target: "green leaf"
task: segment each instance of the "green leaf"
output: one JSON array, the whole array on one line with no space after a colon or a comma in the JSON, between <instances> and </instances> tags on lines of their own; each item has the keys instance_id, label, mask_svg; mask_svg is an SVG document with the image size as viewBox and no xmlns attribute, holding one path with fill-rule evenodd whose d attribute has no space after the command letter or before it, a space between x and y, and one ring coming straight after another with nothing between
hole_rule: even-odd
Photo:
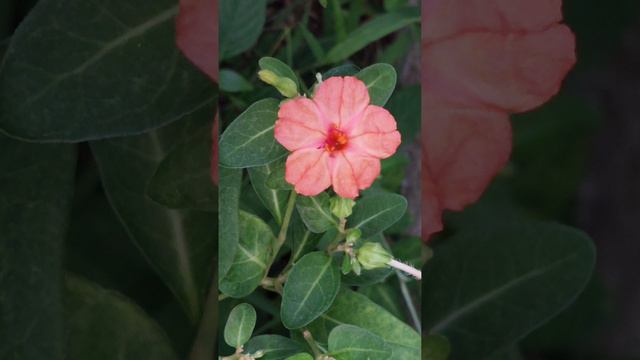
<instances>
[{"instance_id":1,"label":"green leaf","mask_svg":"<svg viewBox=\"0 0 640 360\"><path fill-rule=\"evenodd\" d=\"M231 347L238 348L242 346L250 339L255 327L257 315L255 309L250 304L244 303L233 308L227 320L224 331L225 342Z\"/></svg>"},{"instance_id":2,"label":"green leaf","mask_svg":"<svg viewBox=\"0 0 640 360\"><path fill-rule=\"evenodd\" d=\"M147 185L161 162L167 155L170 148L202 129L204 121L209 119L210 114L203 118L199 116L141 135L93 142L89 144L97 162L104 188L112 206L126 229L132 241L136 244L183 306L186 313L193 322L200 318L203 301L210 286L213 270L212 264L216 253L215 236L217 227L213 213L194 210L179 210L169 209L148 198L146 191Z\"/></svg>"},{"instance_id":3,"label":"green leaf","mask_svg":"<svg viewBox=\"0 0 640 360\"><path fill-rule=\"evenodd\" d=\"M0 135L0 190L0 275L0 353L4 359L45 359L62 360L64 340L61 285L63 280L63 250L73 195L76 160L76 147L72 145L43 145L20 142ZM25 344L38 344L31 347Z\"/></svg>"},{"instance_id":4,"label":"green leaf","mask_svg":"<svg viewBox=\"0 0 640 360\"><path fill-rule=\"evenodd\" d=\"M329 335L328 342L328 346L331 356L337 360L387 360L391 355L391 351L382 338L366 330L356 326L350 325L339 325L333 329Z\"/></svg>"},{"instance_id":5,"label":"green leaf","mask_svg":"<svg viewBox=\"0 0 640 360\"><path fill-rule=\"evenodd\" d=\"M406 0L384 0L384 9L387 11L393 11L407 5L408 1Z\"/></svg>"},{"instance_id":6,"label":"green leaf","mask_svg":"<svg viewBox=\"0 0 640 360\"><path fill-rule=\"evenodd\" d=\"M322 46L314 34L310 32L307 28L305 24L301 23L298 27L303 37L309 48L313 54L316 62L321 63L326 55L324 50Z\"/></svg>"},{"instance_id":7,"label":"green leaf","mask_svg":"<svg viewBox=\"0 0 640 360\"><path fill-rule=\"evenodd\" d=\"M561 225L521 220L500 215L500 221L487 222L483 220L491 215L479 207L462 214L467 216L477 210L480 217L461 222L455 235L434 249L435 255L424 268L423 314L426 328L447 337L452 344L452 359L484 359L511 345L554 316L572 302L582 290L590 277L594 265L595 253L591 240L582 232Z\"/></svg>"},{"instance_id":8,"label":"green leaf","mask_svg":"<svg viewBox=\"0 0 640 360\"><path fill-rule=\"evenodd\" d=\"M274 128L279 106L279 100L267 98L253 104L233 121L227 128L222 135L219 142L219 161L221 166L235 168L241 168L265 165L285 155L287 151L276 140L274 134Z\"/></svg>"},{"instance_id":9,"label":"green leaf","mask_svg":"<svg viewBox=\"0 0 640 360\"><path fill-rule=\"evenodd\" d=\"M239 241L239 213L240 197L242 182L242 170L219 167L219 206L218 219L219 223L218 246L218 276L220 281L224 278L231 266L237 250L237 245Z\"/></svg>"},{"instance_id":10,"label":"green leaf","mask_svg":"<svg viewBox=\"0 0 640 360\"><path fill-rule=\"evenodd\" d=\"M265 277L269 261L271 260L272 246L276 240L269 226L262 220L256 216L240 210L239 216L240 232L239 241L233 263L226 275L220 282L219 287L220 291L232 297L239 298L249 295L252 292L260 285L261 280Z\"/></svg>"},{"instance_id":11,"label":"green leaf","mask_svg":"<svg viewBox=\"0 0 640 360\"><path fill-rule=\"evenodd\" d=\"M315 249L318 243L320 236L311 232L305 225L296 211L293 211L292 218L288 229L287 238L287 243L291 248L291 257L290 261L294 263L305 254Z\"/></svg>"},{"instance_id":12,"label":"green leaf","mask_svg":"<svg viewBox=\"0 0 640 360\"><path fill-rule=\"evenodd\" d=\"M313 356L307 353L300 353L298 354L297 354L287 358L286 360L314 360Z\"/></svg>"},{"instance_id":13,"label":"green leaf","mask_svg":"<svg viewBox=\"0 0 640 360\"><path fill-rule=\"evenodd\" d=\"M313 252L302 257L294 266L284 287L281 309L281 317L283 325L289 329L297 329L305 326L314 320L328 309L334 301L340 287L340 272L330 257L321 252Z\"/></svg>"},{"instance_id":14,"label":"green leaf","mask_svg":"<svg viewBox=\"0 0 640 360\"><path fill-rule=\"evenodd\" d=\"M250 82L241 75L233 70L229 69L221 69L219 75L220 89L225 92L240 92L251 91L253 87Z\"/></svg>"},{"instance_id":15,"label":"green leaf","mask_svg":"<svg viewBox=\"0 0 640 360\"><path fill-rule=\"evenodd\" d=\"M327 3L328 0L319 0L320 5L324 8L326 8L328 4Z\"/></svg>"},{"instance_id":16,"label":"green leaf","mask_svg":"<svg viewBox=\"0 0 640 360\"><path fill-rule=\"evenodd\" d=\"M343 287L339 293L330 309L318 319L309 325L308 329L317 341L326 343L331 330L339 325L346 324L354 325L367 330L384 339L391 349L392 354L389 360L419 360L421 351L421 339L418 333L410 327L364 296Z\"/></svg>"},{"instance_id":17,"label":"green leaf","mask_svg":"<svg viewBox=\"0 0 640 360\"><path fill-rule=\"evenodd\" d=\"M283 160L279 160L269 164L271 168L271 172L268 177L265 183L270 188L276 190L292 190L293 186L287 182L285 178L286 170L286 162L283 158Z\"/></svg>"},{"instance_id":18,"label":"green leaf","mask_svg":"<svg viewBox=\"0 0 640 360\"><path fill-rule=\"evenodd\" d=\"M324 192L314 197L299 196L296 203L297 209L303 221L310 231L317 233L322 233L332 228L337 227L337 222L335 218L331 213L330 208L330 199L327 193Z\"/></svg>"},{"instance_id":19,"label":"green leaf","mask_svg":"<svg viewBox=\"0 0 640 360\"><path fill-rule=\"evenodd\" d=\"M148 196L155 201L170 208L179 209L197 209L209 211L218 211L218 191L212 180L211 173L212 160L211 158L213 145L212 136L212 123L209 123L194 135L173 147L163 159L151 179L147 189Z\"/></svg>"},{"instance_id":20,"label":"green leaf","mask_svg":"<svg viewBox=\"0 0 640 360\"><path fill-rule=\"evenodd\" d=\"M445 337L440 335L435 334L424 337L422 343L422 352L424 360L448 360L451 350L450 342Z\"/></svg>"},{"instance_id":21,"label":"green leaf","mask_svg":"<svg viewBox=\"0 0 640 360\"><path fill-rule=\"evenodd\" d=\"M355 76L364 82L367 86L372 105L384 106L392 94L395 88L397 77L394 67L388 64L379 63L367 67L359 71Z\"/></svg>"},{"instance_id":22,"label":"green leaf","mask_svg":"<svg viewBox=\"0 0 640 360\"><path fill-rule=\"evenodd\" d=\"M400 132L402 136L403 141L408 142L415 140L420 135L421 119L421 89L419 85L398 89L391 97L387 105L387 109L392 113L396 120Z\"/></svg>"},{"instance_id":23,"label":"green leaf","mask_svg":"<svg viewBox=\"0 0 640 360\"><path fill-rule=\"evenodd\" d=\"M405 319L404 309L401 307L402 301L400 295L400 291L397 287L393 287L390 282L387 282L359 288L358 292L364 295L374 302L382 307L399 319Z\"/></svg>"},{"instance_id":24,"label":"green leaf","mask_svg":"<svg viewBox=\"0 0 640 360\"><path fill-rule=\"evenodd\" d=\"M0 109L0 128L5 132L19 138L50 142L73 142L136 134L170 123L203 108L212 110L217 98L215 85L182 56L175 44L175 17L179 6L174 0L157 0L132 12L129 2L113 1L99 5L82 0L41 0L33 9L15 32L0 72Z\"/></svg>"},{"instance_id":25,"label":"green leaf","mask_svg":"<svg viewBox=\"0 0 640 360\"><path fill-rule=\"evenodd\" d=\"M219 4L219 52L220 60L225 60L246 51L254 45L262 31L265 22L266 14L266 0L221 0Z\"/></svg>"},{"instance_id":26,"label":"green leaf","mask_svg":"<svg viewBox=\"0 0 640 360\"><path fill-rule=\"evenodd\" d=\"M415 7L411 7L378 16L367 22L348 35L345 40L335 45L329 52L325 61L327 63L337 63L346 59L369 44L410 24L420 22L420 11Z\"/></svg>"},{"instance_id":27,"label":"green leaf","mask_svg":"<svg viewBox=\"0 0 640 360\"><path fill-rule=\"evenodd\" d=\"M67 344L65 359L74 360L92 359L97 360L131 360L144 359L177 360L178 358L171 346L169 340L161 327L139 307L119 293L101 288L95 284L75 277L70 276L66 278L65 309Z\"/></svg>"},{"instance_id":28,"label":"green leaf","mask_svg":"<svg viewBox=\"0 0 640 360\"><path fill-rule=\"evenodd\" d=\"M327 79L334 76L353 76L359 72L360 70L356 65L348 63L349 64L344 64L330 69L323 73L322 76L323 79Z\"/></svg>"},{"instance_id":29,"label":"green leaf","mask_svg":"<svg viewBox=\"0 0 640 360\"><path fill-rule=\"evenodd\" d=\"M276 190L267 186L266 182L275 169L274 162L263 166L250 168L248 170L254 190L265 206L273 216L279 226L282 223L290 191L284 190Z\"/></svg>"},{"instance_id":30,"label":"green leaf","mask_svg":"<svg viewBox=\"0 0 640 360\"><path fill-rule=\"evenodd\" d=\"M261 360L283 360L289 357L304 351L302 345L295 341L279 335L262 335L253 338L245 345L245 353L253 354L258 351L263 351L265 355L259 359Z\"/></svg>"},{"instance_id":31,"label":"green leaf","mask_svg":"<svg viewBox=\"0 0 640 360\"><path fill-rule=\"evenodd\" d=\"M298 88L300 88L300 83L294 71L288 65L276 58L270 57L261 57L258 62L261 70L267 70L271 71L277 75L277 76L291 79L295 83Z\"/></svg>"},{"instance_id":32,"label":"green leaf","mask_svg":"<svg viewBox=\"0 0 640 360\"><path fill-rule=\"evenodd\" d=\"M362 238L368 238L388 228L401 218L405 212L407 207L407 200L402 196L397 194L385 193L375 193L375 194L364 197L356 203L353 210L353 214L348 218L347 226L350 228L359 228L362 232Z\"/></svg>"}]
</instances>

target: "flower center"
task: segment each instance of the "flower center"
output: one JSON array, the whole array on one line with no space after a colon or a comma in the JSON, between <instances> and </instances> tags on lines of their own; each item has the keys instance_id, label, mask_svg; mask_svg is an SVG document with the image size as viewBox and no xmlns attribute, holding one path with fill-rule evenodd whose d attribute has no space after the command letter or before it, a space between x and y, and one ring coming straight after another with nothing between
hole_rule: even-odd
<instances>
[{"instance_id":1,"label":"flower center","mask_svg":"<svg viewBox=\"0 0 640 360\"><path fill-rule=\"evenodd\" d=\"M327 137L325 141L325 149L330 153L344 149L348 142L348 138L344 132L334 127L329 130Z\"/></svg>"}]
</instances>

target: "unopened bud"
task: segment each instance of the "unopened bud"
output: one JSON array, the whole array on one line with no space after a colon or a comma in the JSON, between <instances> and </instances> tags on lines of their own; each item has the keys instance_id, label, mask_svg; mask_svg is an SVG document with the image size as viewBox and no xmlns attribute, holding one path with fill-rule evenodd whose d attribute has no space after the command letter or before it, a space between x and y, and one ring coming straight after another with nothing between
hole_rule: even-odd
<instances>
[{"instance_id":1,"label":"unopened bud","mask_svg":"<svg viewBox=\"0 0 640 360\"><path fill-rule=\"evenodd\" d=\"M273 86L285 97L290 98L297 96L298 94L297 84L289 78L285 77L281 77L269 70L260 70L258 73L259 78L266 83Z\"/></svg>"},{"instance_id":2,"label":"unopened bud","mask_svg":"<svg viewBox=\"0 0 640 360\"><path fill-rule=\"evenodd\" d=\"M384 248L381 244L373 242L368 242L358 249L357 256L358 261L364 269L370 270L378 268L386 267L389 262L393 259L392 255L388 252Z\"/></svg>"},{"instance_id":3,"label":"unopened bud","mask_svg":"<svg viewBox=\"0 0 640 360\"><path fill-rule=\"evenodd\" d=\"M336 196L330 199L330 204L331 210L334 215L339 218L347 218L352 214L352 210L355 204L354 200L346 198L343 198L339 196Z\"/></svg>"},{"instance_id":4,"label":"unopened bud","mask_svg":"<svg viewBox=\"0 0 640 360\"><path fill-rule=\"evenodd\" d=\"M346 242L349 243L355 243L361 237L362 233L361 229L355 228L351 228L353 229L348 229L346 235Z\"/></svg>"}]
</instances>

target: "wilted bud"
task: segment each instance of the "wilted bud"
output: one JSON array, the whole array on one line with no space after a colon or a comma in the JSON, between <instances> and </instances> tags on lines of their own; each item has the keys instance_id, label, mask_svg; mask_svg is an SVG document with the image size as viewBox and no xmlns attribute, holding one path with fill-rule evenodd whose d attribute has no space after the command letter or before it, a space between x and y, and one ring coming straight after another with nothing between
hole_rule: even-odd
<instances>
[{"instance_id":1,"label":"wilted bud","mask_svg":"<svg viewBox=\"0 0 640 360\"><path fill-rule=\"evenodd\" d=\"M330 204L331 210L334 215L339 218L347 218L352 214L352 210L355 204L354 200L346 198L343 198L339 196L336 196L330 199Z\"/></svg>"},{"instance_id":2,"label":"wilted bud","mask_svg":"<svg viewBox=\"0 0 640 360\"><path fill-rule=\"evenodd\" d=\"M258 73L259 78L266 83L273 86L284 96L290 98L294 97L298 95L298 91L297 86L295 82L289 78L285 77L281 77L269 70L260 70Z\"/></svg>"},{"instance_id":3,"label":"wilted bud","mask_svg":"<svg viewBox=\"0 0 640 360\"><path fill-rule=\"evenodd\" d=\"M362 233L361 229L355 228L351 228L353 229L348 229L346 235L346 242L349 243L355 243L361 237Z\"/></svg>"},{"instance_id":4,"label":"wilted bud","mask_svg":"<svg viewBox=\"0 0 640 360\"><path fill-rule=\"evenodd\" d=\"M381 244L373 242L368 242L358 249L357 254L357 259L364 269L370 270L385 267L393 259L392 255L387 252Z\"/></svg>"}]
</instances>

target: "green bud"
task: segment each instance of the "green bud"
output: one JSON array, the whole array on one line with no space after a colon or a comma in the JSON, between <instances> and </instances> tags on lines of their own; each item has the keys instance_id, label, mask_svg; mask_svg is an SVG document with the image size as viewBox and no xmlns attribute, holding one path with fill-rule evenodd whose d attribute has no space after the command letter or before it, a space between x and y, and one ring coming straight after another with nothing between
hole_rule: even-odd
<instances>
[{"instance_id":1,"label":"green bud","mask_svg":"<svg viewBox=\"0 0 640 360\"><path fill-rule=\"evenodd\" d=\"M352 268L351 259L349 255L347 254L345 254L343 258L343 260L341 270L344 275L346 275L351 272Z\"/></svg>"},{"instance_id":2,"label":"green bud","mask_svg":"<svg viewBox=\"0 0 640 360\"><path fill-rule=\"evenodd\" d=\"M260 70L258 73L259 78L264 82L275 87L283 96L290 98L297 96L298 94L297 84L289 78L285 77L281 77L269 70Z\"/></svg>"},{"instance_id":3,"label":"green bud","mask_svg":"<svg viewBox=\"0 0 640 360\"><path fill-rule=\"evenodd\" d=\"M355 228L351 228L353 229L348 229L346 235L346 242L349 243L355 243L361 237L362 233L361 229Z\"/></svg>"},{"instance_id":4,"label":"green bud","mask_svg":"<svg viewBox=\"0 0 640 360\"><path fill-rule=\"evenodd\" d=\"M356 258L351 258L351 265L354 273L359 276L361 273L361 266L359 262L358 262Z\"/></svg>"},{"instance_id":5,"label":"green bud","mask_svg":"<svg viewBox=\"0 0 640 360\"><path fill-rule=\"evenodd\" d=\"M347 218L352 214L352 210L355 204L354 200L346 198L343 198L339 196L336 196L330 199L330 207L332 212L336 217L341 218Z\"/></svg>"},{"instance_id":6,"label":"green bud","mask_svg":"<svg viewBox=\"0 0 640 360\"><path fill-rule=\"evenodd\" d=\"M357 259L364 269L371 270L373 269L386 267L389 262L393 259L392 255L388 252L384 248L381 244L373 242L368 242L358 249L357 254Z\"/></svg>"}]
</instances>

